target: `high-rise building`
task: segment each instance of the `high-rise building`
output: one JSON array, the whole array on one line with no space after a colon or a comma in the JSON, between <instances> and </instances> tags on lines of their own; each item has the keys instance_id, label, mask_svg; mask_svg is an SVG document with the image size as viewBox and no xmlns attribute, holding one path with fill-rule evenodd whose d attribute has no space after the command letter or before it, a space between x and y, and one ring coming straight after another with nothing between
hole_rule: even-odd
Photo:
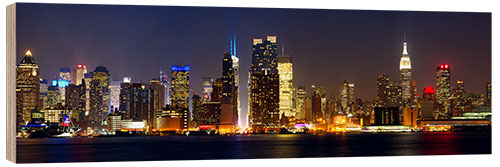
<instances>
[{"instance_id":1,"label":"high-rise building","mask_svg":"<svg viewBox=\"0 0 500 167\"><path fill-rule=\"evenodd\" d=\"M192 115L192 120L197 123L199 119L199 114L202 103L202 97L198 95L194 94L192 98L192 109L193 107L192 112L193 112L192 114L193 116Z\"/></svg>"},{"instance_id":2,"label":"high-rise building","mask_svg":"<svg viewBox=\"0 0 500 167\"><path fill-rule=\"evenodd\" d=\"M304 106L305 110L304 119L306 123L312 123L313 121L313 112L312 101L311 97L307 96L305 99L305 104L304 102L305 108Z\"/></svg>"},{"instance_id":3,"label":"high-rise building","mask_svg":"<svg viewBox=\"0 0 500 167\"><path fill-rule=\"evenodd\" d=\"M253 39L252 61L250 71L250 80L249 89L250 96L249 98L250 102L249 106L250 108L250 124L253 131L259 131L276 130L280 127L279 114L279 78L277 66L277 51L276 36L267 36L267 40L257 39Z\"/></svg>"},{"instance_id":4,"label":"high-rise building","mask_svg":"<svg viewBox=\"0 0 500 167\"><path fill-rule=\"evenodd\" d=\"M400 123L399 108L397 107L376 107L374 108L375 120L375 125L399 125Z\"/></svg>"},{"instance_id":5,"label":"high-rise building","mask_svg":"<svg viewBox=\"0 0 500 167\"><path fill-rule=\"evenodd\" d=\"M388 103L388 107L399 107L401 112L403 107L402 102L402 89L401 85L394 81L389 83L389 92L388 96L389 100Z\"/></svg>"},{"instance_id":6,"label":"high-rise building","mask_svg":"<svg viewBox=\"0 0 500 167\"><path fill-rule=\"evenodd\" d=\"M345 81L344 80L340 88L340 94L339 99L341 103L342 111L345 113L352 113L355 111L352 111L352 105L354 101L354 83Z\"/></svg>"},{"instance_id":7,"label":"high-rise building","mask_svg":"<svg viewBox=\"0 0 500 167\"><path fill-rule=\"evenodd\" d=\"M60 98L59 90L56 83L56 85L51 85L48 87L46 101L45 99L44 104L42 108L41 109L49 108L59 103L63 104L61 103L59 96Z\"/></svg>"},{"instance_id":8,"label":"high-rise building","mask_svg":"<svg viewBox=\"0 0 500 167\"><path fill-rule=\"evenodd\" d=\"M39 101L41 108L39 109L43 109L47 107L47 102L46 104L47 100L48 92L49 82L47 80L40 78L40 88L39 97Z\"/></svg>"},{"instance_id":9,"label":"high-rise building","mask_svg":"<svg viewBox=\"0 0 500 167\"><path fill-rule=\"evenodd\" d=\"M16 68L16 120L17 118L18 131L20 126L23 122L31 121L31 112L36 111L40 111L41 104L39 99L40 95L40 74L38 66L35 61L30 50L28 50L18 66Z\"/></svg>"},{"instance_id":10,"label":"high-rise building","mask_svg":"<svg viewBox=\"0 0 500 167\"><path fill-rule=\"evenodd\" d=\"M325 117L326 98L326 91L325 87L312 85L312 94L313 92L312 99L312 110L313 118L315 122L321 120L325 118L324 115Z\"/></svg>"},{"instance_id":11,"label":"high-rise building","mask_svg":"<svg viewBox=\"0 0 500 167\"><path fill-rule=\"evenodd\" d=\"M130 112L129 118L140 121L142 120L146 120L147 122L147 126L149 126L148 130L152 130L156 124L156 120L155 117L156 113L154 104L154 90L140 83L133 83L131 86Z\"/></svg>"},{"instance_id":12,"label":"high-rise building","mask_svg":"<svg viewBox=\"0 0 500 167\"><path fill-rule=\"evenodd\" d=\"M222 110L223 114L228 115L232 115L232 117L228 117L228 119L224 119L224 123L229 123L233 125L238 125L238 107L237 88L235 82L235 73L233 63L232 55L229 53L225 53L223 58L222 77Z\"/></svg>"},{"instance_id":13,"label":"high-rise building","mask_svg":"<svg viewBox=\"0 0 500 167\"><path fill-rule=\"evenodd\" d=\"M491 81L489 81L486 83L486 87L485 100L486 98L485 103L486 105L491 107L491 92L492 90L491 85Z\"/></svg>"},{"instance_id":14,"label":"high-rise building","mask_svg":"<svg viewBox=\"0 0 500 167\"><path fill-rule=\"evenodd\" d=\"M464 87L464 82L461 80L457 80L457 86L452 95L451 100L450 98L451 112L451 116L454 117L462 116L465 110L465 103L464 96L465 92Z\"/></svg>"},{"instance_id":15,"label":"high-rise building","mask_svg":"<svg viewBox=\"0 0 500 167\"><path fill-rule=\"evenodd\" d=\"M77 85L78 85L82 84L82 80L84 79L86 72L87 74L87 69L86 65L80 64L79 63L71 74L73 75L72 78L71 83Z\"/></svg>"},{"instance_id":16,"label":"high-rise building","mask_svg":"<svg viewBox=\"0 0 500 167\"><path fill-rule=\"evenodd\" d=\"M174 108L179 107L185 108L189 108L190 91L189 84L190 67L189 65L185 66L181 66L173 65L171 70L171 87L170 92L171 100L171 104Z\"/></svg>"},{"instance_id":17,"label":"high-rise building","mask_svg":"<svg viewBox=\"0 0 500 167\"><path fill-rule=\"evenodd\" d=\"M300 86L297 88L296 95L296 118L297 120L301 120L305 119L305 103L306 93L306 89L304 86Z\"/></svg>"},{"instance_id":18,"label":"high-rise building","mask_svg":"<svg viewBox=\"0 0 500 167\"><path fill-rule=\"evenodd\" d=\"M406 106L413 106L411 99L412 94L411 87L412 76L411 73L411 64L410 57L407 50L406 35L406 31L404 35L403 51L401 59L399 69L400 67L400 82L402 93L402 97L403 105Z\"/></svg>"},{"instance_id":19,"label":"high-rise building","mask_svg":"<svg viewBox=\"0 0 500 167\"><path fill-rule=\"evenodd\" d=\"M217 78L213 84L212 83L213 92L211 94L211 101L221 102L222 96L222 78Z\"/></svg>"},{"instance_id":20,"label":"high-rise building","mask_svg":"<svg viewBox=\"0 0 500 167\"><path fill-rule=\"evenodd\" d=\"M114 111L114 110L119 108L120 102L120 88L121 81L111 81L111 83L109 87L110 91L110 111Z\"/></svg>"},{"instance_id":21,"label":"high-rise building","mask_svg":"<svg viewBox=\"0 0 500 167\"><path fill-rule=\"evenodd\" d=\"M203 91L202 100L203 102L210 101L211 101L211 94L213 91L213 87L214 79L211 77L203 77L202 79L202 83Z\"/></svg>"},{"instance_id":22,"label":"high-rise building","mask_svg":"<svg viewBox=\"0 0 500 167\"><path fill-rule=\"evenodd\" d=\"M152 79L154 80L150 80L148 84L148 88L153 90L154 96L153 103L154 101L154 110L152 111L157 111L162 109L162 108L166 107L165 101L164 97L165 99L165 87L161 82L160 80Z\"/></svg>"},{"instance_id":23,"label":"high-rise building","mask_svg":"<svg viewBox=\"0 0 500 167\"><path fill-rule=\"evenodd\" d=\"M430 120L434 119L436 114L435 113L434 108L436 100L435 92L436 92L433 87L425 87L423 91L423 94L422 99L420 103L421 109L420 116L421 120Z\"/></svg>"},{"instance_id":24,"label":"high-rise building","mask_svg":"<svg viewBox=\"0 0 500 167\"><path fill-rule=\"evenodd\" d=\"M102 118L103 113L107 113L104 109L103 88L103 84L101 84L101 80L97 79L93 79L90 81L89 100L90 106L88 116L87 118L90 123L90 126L94 129L100 129L103 121L103 116Z\"/></svg>"},{"instance_id":25,"label":"high-rise building","mask_svg":"<svg viewBox=\"0 0 500 167\"><path fill-rule=\"evenodd\" d=\"M86 86L84 82L83 84L79 85L71 84L66 87L66 94L65 103L68 108L72 111L72 115L71 119L77 121L84 121L86 108L86 95L85 97L86 90Z\"/></svg>"},{"instance_id":26,"label":"high-rise building","mask_svg":"<svg viewBox=\"0 0 500 167\"><path fill-rule=\"evenodd\" d=\"M102 117L105 118L111 110L110 107L111 102L110 95L111 73L104 66L100 66L96 67L92 74L92 80L97 80L101 81L99 83L102 90L101 89L102 99Z\"/></svg>"},{"instance_id":27,"label":"high-rise building","mask_svg":"<svg viewBox=\"0 0 500 167\"><path fill-rule=\"evenodd\" d=\"M278 71L280 83L279 91L280 97L279 105L280 109L280 116L284 114L287 117L295 116L295 114L293 108L293 81L292 83L293 77L293 66L291 58L282 56L283 57L278 57Z\"/></svg>"},{"instance_id":28,"label":"high-rise building","mask_svg":"<svg viewBox=\"0 0 500 167\"><path fill-rule=\"evenodd\" d=\"M242 120L241 116L242 114L241 113L240 94L239 89L240 85L239 80L239 59L237 55L237 50L236 37L235 34L231 40L230 52L233 66L234 76L234 82L235 88L234 97L233 97L236 102L236 113L238 125L239 125L241 120Z\"/></svg>"},{"instance_id":29,"label":"high-rise building","mask_svg":"<svg viewBox=\"0 0 500 167\"><path fill-rule=\"evenodd\" d=\"M170 91L171 83L169 78L164 70L160 69L159 79L164 87L165 88L164 93L164 103L165 105L170 104L171 100L170 99Z\"/></svg>"},{"instance_id":30,"label":"high-rise building","mask_svg":"<svg viewBox=\"0 0 500 167\"><path fill-rule=\"evenodd\" d=\"M130 114L130 107L131 91L131 87L130 78L124 78L123 82L120 83L120 100L119 111L124 117L129 118Z\"/></svg>"},{"instance_id":31,"label":"high-rise building","mask_svg":"<svg viewBox=\"0 0 500 167\"><path fill-rule=\"evenodd\" d=\"M387 107L389 103L390 97L390 82L389 75L383 73L379 75L377 79L377 89L376 106L379 107Z\"/></svg>"},{"instance_id":32,"label":"high-rise building","mask_svg":"<svg viewBox=\"0 0 500 167\"><path fill-rule=\"evenodd\" d=\"M445 117L449 116L449 108L450 104L449 103L449 99L452 95L452 91L450 83L450 66L447 64L441 64L441 65L437 67L436 78L436 91L437 105L437 109L439 113L440 116L444 116Z\"/></svg>"}]
</instances>

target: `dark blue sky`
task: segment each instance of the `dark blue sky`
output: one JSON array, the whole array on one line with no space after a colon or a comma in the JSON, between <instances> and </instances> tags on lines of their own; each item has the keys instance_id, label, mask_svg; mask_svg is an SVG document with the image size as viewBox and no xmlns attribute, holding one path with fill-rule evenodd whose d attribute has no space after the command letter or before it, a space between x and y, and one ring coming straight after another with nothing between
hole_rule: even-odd
<instances>
[{"instance_id":1,"label":"dark blue sky","mask_svg":"<svg viewBox=\"0 0 500 167\"><path fill-rule=\"evenodd\" d=\"M442 63L450 63L453 86L457 79L465 80L465 91L484 93L486 82L491 80L491 13L423 12L383 11L286 9L190 7L148 6L69 5L51 4L17 4L17 25L18 63L27 49L31 49L38 64L43 78L54 79L62 66L74 67L79 63L87 64L90 70L101 64L105 66L111 71L113 80L119 80L125 76L133 76L133 82L144 82L157 77L160 68L169 69L174 64L191 64L191 88L197 93L201 92L201 78L205 76L221 77L223 52L229 52L229 40L232 35L236 34L238 55L240 59L240 77L242 105L246 100L246 86L251 57L252 38L274 34L278 36L279 51L284 41L285 52L293 55L295 85L307 86L309 92L311 84L326 86L328 95L333 94L338 97L340 84L344 80L355 82L355 96L367 100L375 98L377 76L383 72L389 74L392 80L399 80L399 62L402 51L403 32L406 28L408 46L412 64L413 79L417 81L418 90L421 94L423 86L435 86L435 68Z\"/></svg>"}]
</instances>

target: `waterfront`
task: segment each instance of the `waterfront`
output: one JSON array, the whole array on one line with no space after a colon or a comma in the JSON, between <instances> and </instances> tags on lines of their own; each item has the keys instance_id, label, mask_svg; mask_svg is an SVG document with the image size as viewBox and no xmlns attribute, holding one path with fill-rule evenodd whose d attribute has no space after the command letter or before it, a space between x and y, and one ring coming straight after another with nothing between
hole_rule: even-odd
<instances>
[{"instance_id":1,"label":"waterfront","mask_svg":"<svg viewBox=\"0 0 500 167\"><path fill-rule=\"evenodd\" d=\"M350 134L346 133L319 135L295 135L291 134L269 135L206 136L175 136L117 137L71 138L23 139L17 139L17 163L58 162L91 162L114 161L138 161L224 159L285 158L330 157L375 156L435 155L480 154L491 154L491 133L485 132L444 132L442 133L356 133Z\"/></svg>"}]
</instances>

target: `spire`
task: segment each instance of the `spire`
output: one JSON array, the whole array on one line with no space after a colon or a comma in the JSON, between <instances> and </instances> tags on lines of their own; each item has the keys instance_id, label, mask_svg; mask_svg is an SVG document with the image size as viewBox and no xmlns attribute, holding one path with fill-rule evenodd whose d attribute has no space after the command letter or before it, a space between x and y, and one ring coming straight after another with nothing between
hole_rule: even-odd
<instances>
[{"instance_id":1,"label":"spire","mask_svg":"<svg viewBox=\"0 0 500 167\"><path fill-rule=\"evenodd\" d=\"M30 56L31 58L32 54L30 50L26 50L28 51L25 53L25 56Z\"/></svg>"},{"instance_id":2,"label":"spire","mask_svg":"<svg viewBox=\"0 0 500 167\"><path fill-rule=\"evenodd\" d=\"M404 36L403 51L403 55L408 55L407 49L406 36L406 28L404 31Z\"/></svg>"}]
</instances>

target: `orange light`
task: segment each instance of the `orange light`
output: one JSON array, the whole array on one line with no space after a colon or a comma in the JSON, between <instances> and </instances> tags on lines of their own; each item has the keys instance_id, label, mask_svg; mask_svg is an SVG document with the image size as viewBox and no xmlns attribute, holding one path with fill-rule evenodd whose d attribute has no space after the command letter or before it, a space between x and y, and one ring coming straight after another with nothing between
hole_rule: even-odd
<instances>
[{"instance_id":1,"label":"orange light","mask_svg":"<svg viewBox=\"0 0 500 167\"><path fill-rule=\"evenodd\" d=\"M32 54L30 50L27 50L26 54L24 55L28 55L31 56Z\"/></svg>"}]
</instances>

